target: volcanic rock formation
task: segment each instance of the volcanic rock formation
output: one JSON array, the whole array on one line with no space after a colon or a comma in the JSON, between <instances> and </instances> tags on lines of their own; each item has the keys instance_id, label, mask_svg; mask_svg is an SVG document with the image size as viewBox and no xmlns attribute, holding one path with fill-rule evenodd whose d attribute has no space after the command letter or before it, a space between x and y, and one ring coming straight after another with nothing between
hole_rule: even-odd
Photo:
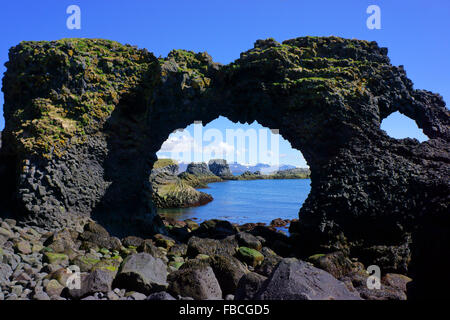
<instances>
[{"instance_id":1,"label":"volcanic rock formation","mask_svg":"<svg viewBox=\"0 0 450 320\"><path fill-rule=\"evenodd\" d=\"M208 54L174 49L166 58L157 58L146 50L105 40L89 39L66 39L57 41L23 42L10 49L6 72L3 81L5 126L0 159L3 172L1 187L2 207L20 216L26 223L52 228L70 224L73 216L88 215L110 227L118 224L123 232L165 232L151 201L151 188L148 178L158 150L171 132L199 120L207 123L221 115L235 122L250 123L256 120L263 126L275 129L303 154L311 169L311 191L300 211L298 224L291 224L291 234L298 242L299 255L338 250L357 256L366 264L379 264L384 271L408 271L414 280L410 285L409 295L426 292L429 297L441 295L450 283L450 276L443 272L439 285L427 279L439 264L440 270L449 270L450 264L440 258L449 250L450 140L449 112L441 96L428 91L414 89L403 67L391 65L385 48L381 48L374 42L327 37L301 37L279 43L272 39L256 41L254 48L242 53L235 62L224 66L214 63ZM430 139L421 143L414 139L392 139L380 127L381 121L396 110L412 118Z\"/></svg>"},{"instance_id":2,"label":"volcanic rock formation","mask_svg":"<svg viewBox=\"0 0 450 320\"><path fill-rule=\"evenodd\" d=\"M193 162L189 164L188 165L185 172L186 173L195 176L198 180L204 184L206 184L212 182L217 182L222 181L222 179L214 174L215 173L211 172L207 164L203 162L202 162L197 163Z\"/></svg>"},{"instance_id":3,"label":"volcanic rock formation","mask_svg":"<svg viewBox=\"0 0 450 320\"><path fill-rule=\"evenodd\" d=\"M208 162L208 164L209 170L214 174L220 177L227 177L232 176L232 173L228 165L226 160L222 159L213 159Z\"/></svg>"},{"instance_id":4,"label":"volcanic rock formation","mask_svg":"<svg viewBox=\"0 0 450 320\"><path fill-rule=\"evenodd\" d=\"M205 204L213 200L211 195L196 190L189 183L177 176L178 168L177 163L170 159L157 160L155 163L150 176L150 180L152 187L152 200L156 207L161 208L175 208L196 206Z\"/></svg>"}]
</instances>

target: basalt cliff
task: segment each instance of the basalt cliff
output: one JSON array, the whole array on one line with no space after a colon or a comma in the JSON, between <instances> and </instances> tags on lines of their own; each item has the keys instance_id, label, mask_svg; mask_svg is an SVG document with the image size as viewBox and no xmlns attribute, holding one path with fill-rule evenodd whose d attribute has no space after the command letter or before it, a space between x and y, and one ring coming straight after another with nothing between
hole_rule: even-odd
<instances>
[{"instance_id":1,"label":"basalt cliff","mask_svg":"<svg viewBox=\"0 0 450 320\"><path fill-rule=\"evenodd\" d=\"M5 128L1 136L0 169L1 215L15 215L23 224L52 229L70 226L87 217L93 218L115 235L166 233L163 222L156 212L149 178L158 150L171 132L200 120L207 123L221 115L241 123L257 121L264 126L275 129L305 156L311 170L311 193L300 210L298 222L290 224L291 237L300 258L314 253L340 251L359 258L363 263L380 265L385 272L398 271L410 274L413 279L408 288L408 296L442 296L450 282L447 271L450 263L441 257L449 250L450 238L449 202L450 190L449 112L441 96L431 92L414 88L403 67L391 65L386 49L373 42L332 37L301 37L279 43L273 39L258 40L252 49L242 53L236 61L227 65L216 64L207 53L173 50L164 58L157 58L147 50L100 39L65 39L57 41L22 42L10 50L3 81ZM425 143L410 139L393 139L380 129L381 121L396 110L412 118L429 138ZM437 270L443 270L439 284L428 279Z\"/></svg>"}]
</instances>

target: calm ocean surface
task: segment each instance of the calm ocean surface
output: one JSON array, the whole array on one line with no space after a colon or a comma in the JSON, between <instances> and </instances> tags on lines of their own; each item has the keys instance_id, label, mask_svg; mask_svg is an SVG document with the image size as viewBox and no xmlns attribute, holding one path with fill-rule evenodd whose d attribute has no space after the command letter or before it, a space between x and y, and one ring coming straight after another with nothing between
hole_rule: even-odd
<instances>
[{"instance_id":1,"label":"calm ocean surface","mask_svg":"<svg viewBox=\"0 0 450 320\"><path fill-rule=\"evenodd\" d=\"M283 180L261 180L239 181L228 181L209 184L209 188L203 189L197 189L212 195L214 200L206 205L192 208L174 209L159 209L158 212L175 218L179 220L198 218L194 221L200 222L210 219L218 219L227 220L233 223L243 224L250 222L262 222L268 224L275 218L289 219L298 218L298 214L299 210L309 193L310 189L310 179L287 179Z\"/></svg>"}]
</instances>

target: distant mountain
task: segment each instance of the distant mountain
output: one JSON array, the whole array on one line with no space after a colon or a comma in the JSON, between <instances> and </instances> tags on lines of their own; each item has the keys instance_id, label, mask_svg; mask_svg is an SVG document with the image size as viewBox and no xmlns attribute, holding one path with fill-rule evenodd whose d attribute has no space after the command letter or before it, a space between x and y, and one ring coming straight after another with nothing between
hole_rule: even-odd
<instances>
[{"instance_id":1,"label":"distant mountain","mask_svg":"<svg viewBox=\"0 0 450 320\"><path fill-rule=\"evenodd\" d=\"M295 166L291 165L269 166L271 165L267 164L259 163L253 166L245 165L240 164L235 162L235 163L228 164L233 175L239 175L245 172L245 171L249 171L253 173L257 171L259 171L263 174L267 174L275 172L275 171L291 169L296 168Z\"/></svg>"},{"instance_id":2,"label":"distant mountain","mask_svg":"<svg viewBox=\"0 0 450 320\"><path fill-rule=\"evenodd\" d=\"M296 166L286 164L278 166L271 166L268 164L259 163L253 166L240 164L236 162L232 163L229 163L229 167L233 175L239 175L245 172L245 171L249 171L253 173L259 170L263 174L268 174L273 173L277 171L292 169L296 168ZM178 162L179 168L178 173L185 172L189 163Z\"/></svg>"},{"instance_id":3,"label":"distant mountain","mask_svg":"<svg viewBox=\"0 0 450 320\"><path fill-rule=\"evenodd\" d=\"M291 165L281 165L278 170L281 171L285 170L294 169L298 167Z\"/></svg>"}]
</instances>

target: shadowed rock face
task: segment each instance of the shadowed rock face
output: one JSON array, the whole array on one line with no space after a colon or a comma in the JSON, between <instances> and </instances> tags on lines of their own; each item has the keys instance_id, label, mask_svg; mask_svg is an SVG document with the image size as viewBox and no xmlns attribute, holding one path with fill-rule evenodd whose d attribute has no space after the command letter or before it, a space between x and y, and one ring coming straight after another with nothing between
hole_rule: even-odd
<instances>
[{"instance_id":1,"label":"shadowed rock face","mask_svg":"<svg viewBox=\"0 0 450 320\"><path fill-rule=\"evenodd\" d=\"M206 163L202 162L200 163L192 163L188 164L187 169L186 167L186 172L197 176L204 176L213 175L215 174L211 172Z\"/></svg>"},{"instance_id":2,"label":"shadowed rock face","mask_svg":"<svg viewBox=\"0 0 450 320\"><path fill-rule=\"evenodd\" d=\"M148 177L161 145L171 132L200 119L206 124L221 115L235 122L257 122L276 130L305 156L311 170L311 191L300 211L298 223L291 225L292 239L298 242L299 256L340 249L359 257L366 264L380 264L383 270L409 271L414 280L410 293L427 291L429 296L445 289L444 283L433 284L426 280L436 262L444 271L449 269L440 258L449 248L449 150L449 112L441 96L427 91L414 89L402 66L396 67L390 64L386 48L381 48L374 42L336 38L301 37L279 43L272 39L257 41L253 49L241 54L238 60L224 67L214 62L208 54L174 50L165 58L157 59L147 51L105 40L71 39L48 42L23 42L10 50L3 86L6 126L2 136L1 167L6 168L1 191L13 190L14 204L11 210L22 215L22 219L28 223L53 228L72 223L74 215L90 215L107 225L116 225L122 233L165 232L152 204ZM421 143L413 139L393 139L380 129L381 121L396 110L412 118L430 139ZM444 274L446 284L450 284L448 276Z\"/></svg>"},{"instance_id":3,"label":"shadowed rock face","mask_svg":"<svg viewBox=\"0 0 450 320\"><path fill-rule=\"evenodd\" d=\"M209 170L219 177L227 177L232 176L232 173L226 160L222 159L213 159L208 162L208 164Z\"/></svg>"}]
</instances>

